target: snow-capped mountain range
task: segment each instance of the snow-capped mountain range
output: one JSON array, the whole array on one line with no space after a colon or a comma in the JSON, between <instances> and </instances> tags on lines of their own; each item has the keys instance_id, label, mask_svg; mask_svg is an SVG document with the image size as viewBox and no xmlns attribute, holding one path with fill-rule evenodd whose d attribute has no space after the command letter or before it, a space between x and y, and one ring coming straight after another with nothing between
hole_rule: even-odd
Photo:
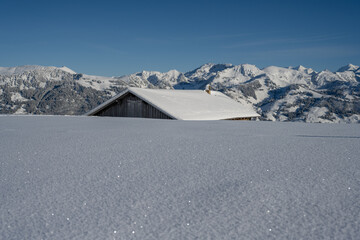
<instances>
[{"instance_id":1,"label":"snow-capped mountain range","mask_svg":"<svg viewBox=\"0 0 360 240\"><path fill-rule=\"evenodd\" d=\"M262 120L281 121L328 122L353 122L360 123L360 67L350 64L341 68L334 73L327 70L319 72L302 66L285 68L272 66L261 69L249 64L234 65L230 64L216 64L208 63L190 72L182 73L176 70L171 70L165 73L153 71L144 71L120 77L108 77L80 74L66 67L28 66L8 67L0 67L0 113L5 114L82 114L86 112L128 87L179 89L205 89L206 85L210 84L212 89L220 91L240 102L251 103L260 115Z\"/></svg>"}]
</instances>

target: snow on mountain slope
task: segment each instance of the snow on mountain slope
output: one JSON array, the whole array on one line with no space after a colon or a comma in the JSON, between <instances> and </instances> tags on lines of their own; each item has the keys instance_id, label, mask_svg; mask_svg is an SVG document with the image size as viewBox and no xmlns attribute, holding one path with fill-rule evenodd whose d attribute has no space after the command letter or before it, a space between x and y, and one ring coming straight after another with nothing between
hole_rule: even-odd
<instances>
[{"instance_id":1,"label":"snow on mountain slope","mask_svg":"<svg viewBox=\"0 0 360 240\"><path fill-rule=\"evenodd\" d=\"M336 74L339 78L340 79L346 83L357 83L356 74L355 72L350 71L347 71L343 72L336 72Z\"/></svg>"},{"instance_id":2,"label":"snow on mountain slope","mask_svg":"<svg viewBox=\"0 0 360 240\"><path fill-rule=\"evenodd\" d=\"M76 72L69 68L65 66L62 67L58 69L60 69L71 74L76 74Z\"/></svg>"},{"instance_id":3,"label":"snow on mountain slope","mask_svg":"<svg viewBox=\"0 0 360 240\"><path fill-rule=\"evenodd\" d=\"M156 86L160 88L168 89L172 89L174 85L183 82L187 82L187 78L184 75L184 74L176 70L170 70L170 71L163 73L155 71L144 71L126 76L120 77L119 80L123 81L128 82L130 81L135 82L142 87L147 87L150 85Z\"/></svg>"},{"instance_id":4,"label":"snow on mountain slope","mask_svg":"<svg viewBox=\"0 0 360 240\"><path fill-rule=\"evenodd\" d=\"M300 65L296 67L288 67L291 69L297 70L297 71L306 73L307 74L311 74L315 72L313 69L304 67L305 66Z\"/></svg>"},{"instance_id":5,"label":"snow on mountain slope","mask_svg":"<svg viewBox=\"0 0 360 240\"><path fill-rule=\"evenodd\" d=\"M77 73L65 66L64 66L60 68L51 66L47 66L29 65L23 65L25 66L9 67L0 67L0 75L8 76L10 75L23 74L27 72L37 71L40 72L50 72L56 70L56 69L61 70L65 72L67 72L71 74L75 74Z\"/></svg>"},{"instance_id":6,"label":"snow on mountain slope","mask_svg":"<svg viewBox=\"0 0 360 240\"><path fill-rule=\"evenodd\" d=\"M1 155L0 166L0 239L89 239L296 239L357 239L360 234L359 222L360 208L359 202L360 154L360 124L316 124L228 121L195 122L115 118L47 116L0 116L0 149Z\"/></svg>"},{"instance_id":7,"label":"snow on mountain slope","mask_svg":"<svg viewBox=\"0 0 360 240\"><path fill-rule=\"evenodd\" d=\"M207 63L209 64L205 64L198 68L185 74L186 76L187 77L193 79L202 79L206 80L210 78L211 77L215 76L217 72L225 70L225 69L233 67L233 65L231 64L219 64Z\"/></svg>"},{"instance_id":8,"label":"snow on mountain slope","mask_svg":"<svg viewBox=\"0 0 360 240\"><path fill-rule=\"evenodd\" d=\"M230 86L245 82L256 76L265 73L256 67L256 66L248 64L241 64L243 65L234 66L230 68L227 68L222 71L218 72L216 76L212 82L214 84L221 83Z\"/></svg>"},{"instance_id":9,"label":"snow on mountain slope","mask_svg":"<svg viewBox=\"0 0 360 240\"><path fill-rule=\"evenodd\" d=\"M270 78L275 84L281 87L288 86L286 85L293 84L309 84L311 79L311 75L306 73L300 68L302 71L287 68L283 68L274 66L269 66L271 67L264 68L263 70Z\"/></svg>"},{"instance_id":10,"label":"snow on mountain slope","mask_svg":"<svg viewBox=\"0 0 360 240\"><path fill-rule=\"evenodd\" d=\"M0 67L0 75L8 75L21 74L25 72L37 70L44 70L48 68L53 68L51 67L47 67L31 65L24 65L26 66L10 67Z\"/></svg>"},{"instance_id":11,"label":"snow on mountain slope","mask_svg":"<svg viewBox=\"0 0 360 240\"><path fill-rule=\"evenodd\" d=\"M210 83L217 77L218 73L223 71L229 68L231 68L234 66L231 64L219 64L207 63L209 64L205 64L198 68L192 71L190 71L184 74L184 75L188 80L189 81L181 82L173 87L176 89L205 89L206 85Z\"/></svg>"},{"instance_id":12,"label":"snow on mountain slope","mask_svg":"<svg viewBox=\"0 0 360 240\"><path fill-rule=\"evenodd\" d=\"M81 76L78 80L78 81L76 82L85 87L92 88L98 91L104 91L111 88L111 87L116 80L114 77L107 77L91 75L81 74ZM114 91L111 95L115 95Z\"/></svg>"},{"instance_id":13,"label":"snow on mountain slope","mask_svg":"<svg viewBox=\"0 0 360 240\"><path fill-rule=\"evenodd\" d=\"M329 84L331 84L337 81L340 81L345 83L350 81L355 82L356 82L356 80L351 78L356 76L355 75L353 72L341 72L335 73L328 71L330 70L325 70L316 75L316 77L312 79L312 83L316 85L318 87L323 87Z\"/></svg>"},{"instance_id":14,"label":"snow on mountain slope","mask_svg":"<svg viewBox=\"0 0 360 240\"><path fill-rule=\"evenodd\" d=\"M349 64L345 66L340 68L337 72L353 71L355 72L356 71L360 69L360 67L352 64Z\"/></svg>"},{"instance_id":15,"label":"snow on mountain slope","mask_svg":"<svg viewBox=\"0 0 360 240\"><path fill-rule=\"evenodd\" d=\"M308 119L317 119L321 122L358 122L358 116L360 112L360 67L351 64L341 68L336 72L325 71L317 72L302 66L285 68L273 66L262 69L250 64L233 65L208 63L186 73L182 73L176 70L171 70L167 72L146 71L118 77L103 77L77 73L66 67L61 68L36 66L25 66L10 68L1 68L0 75L0 94L2 98L0 102L0 113L13 113L20 109L25 109L24 113L61 114L81 114L93 108L128 87L175 89L204 89L208 85L240 102L253 104L262 116L262 120L291 121L311 121ZM320 113L315 109L322 109L327 108L327 114L309 118L306 116Z\"/></svg>"}]
</instances>

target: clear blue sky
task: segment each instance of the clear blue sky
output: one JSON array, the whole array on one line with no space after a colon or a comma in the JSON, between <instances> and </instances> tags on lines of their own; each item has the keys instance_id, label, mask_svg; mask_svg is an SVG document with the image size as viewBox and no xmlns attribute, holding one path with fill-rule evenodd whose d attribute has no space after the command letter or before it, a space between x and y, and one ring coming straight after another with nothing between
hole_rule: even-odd
<instances>
[{"instance_id":1,"label":"clear blue sky","mask_svg":"<svg viewBox=\"0 0 360 240\"><path fill-rule=\"evenodd\" d=\"M349 63L360 65L360 0L325 1L315 0L292 1L255 1L202 1L198 0L186 1L135 1L70 1L64 0L30 1L2 0L0 8L0 66L39 65L67 66L78 72L109 76L123 75L145 70L167 71L173 69L186 72L208 62L237 64L246 63L254 64L261 68L271 65L282 66L292 66L303 65L318 70L329 69L333 71Z\"/></svg>"}]
</instances>

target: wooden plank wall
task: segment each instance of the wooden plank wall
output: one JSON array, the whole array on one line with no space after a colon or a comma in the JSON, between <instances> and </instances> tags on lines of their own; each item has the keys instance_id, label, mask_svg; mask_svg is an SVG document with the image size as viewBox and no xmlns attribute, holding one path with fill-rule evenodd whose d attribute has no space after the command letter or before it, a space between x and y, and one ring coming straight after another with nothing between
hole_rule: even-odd
<instances>
[{"instance_id":1,"label":"wooden plank wall","mask_svg":"<svg viewBox=\"0 0 360 240\"><path fill-rule=\"evenodd\" d=\"M118 99L111 104L94 115L99 116L125 117L151 118L164 119L173 119L134 95L130 93L128 93L120 99Z\"/></svg>"},{"instance_id":2,"label":"wooden plank wall","mask_svg":"<svg viewBox=\"0 0 360 240\"><path fill-rule=\"evenodd\" d=\"M252 117L241 117L237 118L225 119L226 120L245 120L249 121L252 120Z\"/></svg>"}]
</instances>

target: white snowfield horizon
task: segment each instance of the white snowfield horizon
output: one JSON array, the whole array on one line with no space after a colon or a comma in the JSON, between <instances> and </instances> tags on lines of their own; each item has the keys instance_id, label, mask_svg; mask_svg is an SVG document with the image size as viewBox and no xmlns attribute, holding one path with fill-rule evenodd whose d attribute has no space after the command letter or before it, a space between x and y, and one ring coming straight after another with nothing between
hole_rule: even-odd
<instances>
[{"instance_id":1,"label":"white snowfield horizon","mask_svg":"<svg viewBox=\"0 0 360 240\"><path fill-rule=\"evenodd\" d=\"M178 121L122 118L61 116L30 116L0 115L0 239L221 239L357 239L360 235L360 160L360 124L325 124L231 121Z\"/></svg>"}]
</instances>

